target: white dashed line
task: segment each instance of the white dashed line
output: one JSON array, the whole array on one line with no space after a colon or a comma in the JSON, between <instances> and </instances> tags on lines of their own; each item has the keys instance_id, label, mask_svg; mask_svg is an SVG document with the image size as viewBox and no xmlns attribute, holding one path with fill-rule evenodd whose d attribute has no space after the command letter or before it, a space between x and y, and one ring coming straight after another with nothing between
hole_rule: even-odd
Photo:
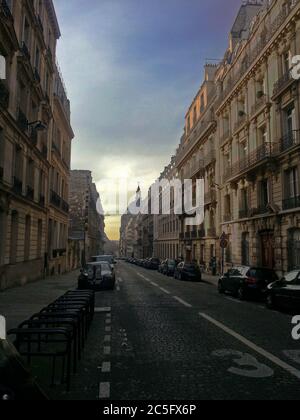
<instances>
[{"instance_id":1,"label":"white dashed line","mask_svg":"<svg viewBox=\"0 0 300 420\"><path fill-rule=\"evenodd\" d=\"M108 325L111 324L111 319L106 319L105 323Z\"/></svg>"},{"instance_id":2,"label":"white dashed line","mask_svg":"<svg viewBox=\"0 0 300 420\"><path fill-rule=\"evenodd\" d=\"M120 276L118 279L119 283L123 283L123 280Z\"/></svg>"},{"instance_id":3,"label":"white dashed line","mask_svg":"<svg viewBox=\"0 0 300 420\"><path fill-rule=\"evenodd\" d=\"M105 329L106 334L107 332L111 332L112 328L111 330L111 326L106 326Z\"/></svg>"},{"instance_id":4,"label":"white dashed line","mask_svg":"<svg viewBox=\"0 0 300 420\"><path fill-rule=\"evenodd\" d=\"M110 373L111 371L111 363L109 362L104 362L102 363L101 372L104 373Z\"/></svg>"},{"instance_id":5,"label":"white dashed line","mask_svg":"<svg viewBox=\"0 0 300 420\"><path fill-rule=\"evenodd\" d=\"M109 335L105 335L104 340L104 342L108 343L106 342L111 342L111 336Z\"/></svg>"},{"instance_id":6,"label":"white dashed line","mask_svg":"<svg viewBox=\"0 0 300 420\"><path fill-rule=\"evenodd\" d=\"M104 355L110 355L111 353L111 347L109 346L105 346L104 349Z\"/></svg>"},{"instance_id":7,"label":"white dashed line","mask_svg":"<svg viewBox=\"0 0 300 420\"><path fill-rule=\"evenodd\" d=\"M176 296L174 296L172 297L180 303L189 308L192 308L192 305L191 305L180 298Z\"/></svg>"},{"instance_id":8,"label":"white dashed line","mask_svg":"<svg viewBox=\"0 0 300 420\"><path fill-rule=\"evenodd\" d=\"M161 287L160 286L160 290L169 295L171 294L169 291Z\"/></svg>"},{"instance_id":9,"label":"white dashed line","mask_svg":"<svg viewBox=\"0 0 300 420\"><path fill-rule=\"evenodd\" d=\"M99 399L109 399L110 397L110 383L108 382L101 382L99 388Z\"/></svg>"},{"instance_id":10,"label":"white dashed line","mask_svg":"<svg viewBox=\"0 0 300 420\"><path fill-rule=\"evenodd\" d=\"M200 316L220 329L229 335L236 339L249 348L267 359L271 362L289 373L293 376L300 380L300 371L290 365L286 363L280 359L247 339L211 317L203 313L199 313Z\"/></svg>"},{"instance_id":11,"label":"white dashed line","mask_svg":"<svg viewBox=\"0 0 300 420\"><path fill-rule=\"evenodd\" d=\"M226 300L239 304L242 304L242 302L236 299L229 297L225 297Z\"/></svg>"},{"instance_id":12,"label":"white dashed line","mask_svg":"<svg viewBox=\"0 0 300 420\"><path fill-rule=\"evenodd\" d=\"M158 284L151 281L150 284L155 287L159 287Z\"/></svg>"}]
</instances>

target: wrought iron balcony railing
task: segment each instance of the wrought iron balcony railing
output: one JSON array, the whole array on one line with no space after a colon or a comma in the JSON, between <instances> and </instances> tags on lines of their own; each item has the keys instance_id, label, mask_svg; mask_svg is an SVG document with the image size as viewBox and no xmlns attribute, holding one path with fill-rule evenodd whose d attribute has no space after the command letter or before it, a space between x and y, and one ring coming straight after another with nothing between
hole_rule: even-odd
<instances>
[{"instance_id":1,"label":"wrought iron balcony railing","mask_svg":"<svg viewBox=\"0 0 300 420\"><path fill-rule=\"evenodd\" d=\"M26 116L20 108L18 112L18 116L17 123L18 125L21 130L21 131L26 132L28 131L28 120Z\"/></svg>"},{"instance_id":2,"label":"wrought iron balcony railing","mask_svg":"<svg viewBox=\"0 0 300 420\"><path fill-rule=\"evenodd\" d=\"M292 72L290 71L289 71L283 75L283 76L279 78L277 82L275 83L273 92L273 96L279 95L282 91L286 89L291 83L296 81L297 80L292 77Z\"/></svg>"},{"instance_id":3,"label":"wrought iron balcony railing","mask_svg":"<svg viewBox=\"0 0 300 420\"><path fill-rule=\"evenodd\" d=\"M250 213L249 208L247 209L240 209L239 212L239 218L242 219L248 218L250 215Z\"/></svg>"},{"instance_id":4,"label":"wrought iron balcony railing","mask_svg":"<svg viewBox=\"0 0 300 420\"><path fill-rule=\"evenodd\" d=\"M225 213L223 217L223 221L226 223L232 221L233 218L232 217L231 213Z\"/></svg>"},{"instance_id":5,"label":"wrought iron balcony railing","mask_svg":"<svg viewBox=\"0 0 300 420\"><path fill-rule=\"evenodd\" d=\"M3 12L4 16L9 19L12 20L13 20L13 17L9 6L8 5L6 0L0 0L1 12Z\"/></svg>"},{"instance_id":6,"label":"wrought iron balcony railing","mask_svg":"<svg viewBox=\"0 0 300 420\"><path fill-rule=\"evenodd\" d=\"M294 196L296 197L285 198L287 199L283 200L283 210L289 210L297 208L300 208L300 196Z\"/></svg>"},{"instance_id":7,"label":"wrought iron balcony railing","mask_svg":"<svg viewBox=\"0 0 300 420\"><path fill-rule=\"evenodd\" d=\"M50 199L51 204L55 206L56 207L60 208L61 206L61 198L55 191L51 190Z\"/></svg>"},{"instance_id":8,"label":"wrought iron balcony railing","mask_svg":"<svg viewBox=\"0 0 300 420\"><path fill-rule=\"evenodd\" d=\"M262 96L258 97L257 98L255 104L252 106L251 111L251 115L253 115L255 114L267 105L268 101L268 97L266 94L262 94Z\"/></svg>"},{"instance_id":9,"label":"wrought iron balcony railing","mask_svg":"<svg viewBox=\"0 0 300 420\"><path fill-rule=\"evenodd\" d=\"M216 237L216 228L209 228L207 231L207 236L210 237Z\"/></svg>"},{"instance_id":10,"label":"wrought iron balcony railing","mask_svg":"<svg viewBox=\"0 0 300 420\"><path fill-rule=\"evenodd\" d=\"M31 57L28 46L27 45L24 41L23 41L21 45L21 48L20 49L23 55L30 61Z\"/></svg>"},{"instance_id":11,"label":"wrought iron balcony railing","mask_svg":"<svg viewBox=\"0 0 300 420\"><path fill-rule=\"evenodd\" d=\"M232 178L250 170L251 170L259 164L263 163L267 159L273 158L278 155L279 151L278 145L277 143L273 143L267 142L269 143L265 143L256 149L244 158L238 161L230 167L226 169L224 176L224 180L225 182Z\"/></svg>"},{"instance_id":12,"label":"wrought iron balcony railing","mask_svg":"<svg viewBox=\"0 0 300 420\"><path fill-rule=\"evenodd\" d=\"M292 148L296 146L300 145L300 130L294 130L282 137L280 147L280 151L283 152Z\"/></svg>"}]
</instances>

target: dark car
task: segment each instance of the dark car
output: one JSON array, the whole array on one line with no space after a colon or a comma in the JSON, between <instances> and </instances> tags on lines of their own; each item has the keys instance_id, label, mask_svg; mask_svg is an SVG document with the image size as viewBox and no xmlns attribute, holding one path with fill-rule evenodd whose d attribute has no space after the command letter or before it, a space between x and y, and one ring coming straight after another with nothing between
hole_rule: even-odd
<instances>
[{"instance_id":1,"label":"dark car","mask_svg":"<svg viewBox=\"0 0 300 420\"><path fill-rule=\"evenodd\" d=\"M91 262L105 262L109 263L112 269L114 269L117 262L114 257L115 256L109 255L98 255L100 256L95 256L91 257Z\"/></svg>"},{"instance_id":2,"label":"dark car","mask_svg":"<svg viewBox=\"0 0 300 420\"><path fill-rule=\"evenodd\" d=\"M282 279L270 284L267 289L267 305L270 309L277 308L281 308L291 310L300 310L300 270L296 270L289 273Z\"/></svg>"},{"instance_id":3,"label":"dark car","mask_svg":"<svg viewBox=\"0 0 300 420\"><path fill-rule=\"evenodd\" d=\"M93 263L88 263L85 268L81 270L81 273L78 280L78 289L81 290L89 289L96 290L113 290L115 286L115 276L114 272L111 268L110 264L107 262L95 262Z\"/></svg>"},{"instance_id":4,"label":"dark car","mask_svg":"<svg viewBox=\"0 0 300 420\"><path fill-rule=\"evenodd\" d=\"M163 260L160 264L158 268L158 272L162 274L163 274L166 262L166 260Z\"/></svg>"},{"instance_id":5,"label":"dark car","mask_svg":"<svg viewBox=\"0 0 300 420\"><path fill-rule=\"evenodd\" d=\"M245 266L237 266L229 270L224 276L220 278L218 285L218 289L221 294L228 292L236 296L241 300L243 300L251 296L261 297L267 290L268 285L278 280L278 276L274 270L266 268L261 268Z\"/></svg>"},{"instance_id":6,"label":"dark car","mask_svg":"<svg viewBox=\"0 0 300 420\"><path fill-rule=\"evenodd\" d=\"M151 270L158 270L158 269L160 265L160 260L157 258L150 258L147 263L146 267Z\"/></svg>"},{"instance_id":7,"label":"dark car","mask_svg":"<svg viewBox=\"0 0 300 420\"><path fill-rule=\"evenodd\" d=\"M200 269L198 265L194 263L180 262L177 266L174 271L174 278L181 280L190 281L201 281L202 277Z\"/></svg>"},{"instance_id":8,"label":"dark car","mask_svg":"<svg viewBox=\"0 0 300 420\"><path fill-rule=\"evenodd\" d=\"M165 275L170 276L174 276L175 271L176 267L176 261L174 260L169 259L165 261L162 268L162 273Z\"/></svg>"}]
</instances>

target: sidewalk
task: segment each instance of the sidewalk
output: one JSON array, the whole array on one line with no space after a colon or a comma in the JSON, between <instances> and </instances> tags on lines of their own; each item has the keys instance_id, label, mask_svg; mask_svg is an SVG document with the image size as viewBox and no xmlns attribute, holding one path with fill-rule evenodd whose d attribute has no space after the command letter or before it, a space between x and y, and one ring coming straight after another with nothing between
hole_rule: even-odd
<instances>
[{"instance_id":1,"label":"sidewalk","mask_svg":"<svg viewBox=\"0 0 300 420\"><path fill-rule=\"evenodd\" d=\"M28 284L22 287L10 289L0 293L0 314L6 318L7 326L7 330L17 327L22 322L27 319L35 313L38 312L68 290L77 288L77 279L80 271L75 271L64 275L49 277L43 280Z\"/></svg>"}]
</instances>

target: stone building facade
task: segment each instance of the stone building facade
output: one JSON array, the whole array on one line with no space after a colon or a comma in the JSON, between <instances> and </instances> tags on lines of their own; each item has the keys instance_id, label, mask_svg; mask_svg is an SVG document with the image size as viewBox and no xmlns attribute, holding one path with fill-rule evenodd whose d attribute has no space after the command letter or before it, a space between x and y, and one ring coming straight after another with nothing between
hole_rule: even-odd
<instances>
[{"instance_id":1,"label":"stone building facade","mask_svg":"<svg viewBox=\"0 0 300 420\"><path fill-rule=\"evenodd\" d=\"M181 223L180 218L174 213L174 202L175 196L173 187L170 191L162 188L158 197L161 210L165 200L170 200L169 204L170 210L169 214L161 214L153 216L154 220L153 221L154 227L153 240L154 256L162 260L167 259L176 259L180 257L182 251L179 246L179 234ZM165 167L163 172L162 172L158 181L166 180L171 181L177 177L177 171L175 157L173 156L169 164Z\"/></svg>"},{"instance_id":2,"label":"stone building facade","mask_svg":"<svg viewBox=\"0 0 300 420\"><path fill-rule=\"evenodd\" d=\"M0 257L0 288L2 289L37 279L47 273L49 258L48 239L49 233L50 191L50 165L58 166L60 162L54 163L52 153L53 132L55 107L55 79L57 74L55 62L57 41L61 35L52 1L2 0L0 6L0 54L5 58L6 70L5 80L0 80ZM70 127L66 139L70 144L65 156L69 162L71 132ZM60 249L66 249L66 237L60 244ZM64 212L62 224L66 226L67 218ZM66 184L68 168L65 168ZM65 123L57 120L59 126Z\"/></svg>"},{"instance_id":3,"label":"stone building facade","mask_svg":"<svg viewBox=\"0 0 300 420\"><path fill-rule=\"evenodd\" d=\"M106 238L104 230L105 226L103 211L99 194L92 178L92 172L85 170L71 170L71 176L69 198L69 211L70 217L69 242L68 263L70 268L79 268L84 262L88 262L92 256L100 255L104 253L104 246Z\"/></svg>"},{"instance_id":4,"label":"stone building facade","mask_svg":"<svg viewBox=\"0 0 300 420\"><path fill-rule=\"evenodd\" d=\"M184 179L204 179L205 189L205 219L203 225L192 227L186 226L186 214L180 218L179 238L174 238L175 246L179 251L175 253L187 260L195 260L207 267L213 256L221 266L220 236L225 234L229 242L225 254L225 262L228 268L233 264L248 264L274 268L279 274L300 267L300 168L299 163L300 135L300 89L299 78L293 77L293 57L300 55L300 0L272 0L267 1L247 1L242 4L229 35L229 44L222 61L217 65L206 65L203 82L186 114L184 132L175 156L175 173L183 184ZM154 216L154 251L161 258L171 257L172 253L165 250L163 242L168 242L168 217Z\"/></svg>"}]
</instances>

